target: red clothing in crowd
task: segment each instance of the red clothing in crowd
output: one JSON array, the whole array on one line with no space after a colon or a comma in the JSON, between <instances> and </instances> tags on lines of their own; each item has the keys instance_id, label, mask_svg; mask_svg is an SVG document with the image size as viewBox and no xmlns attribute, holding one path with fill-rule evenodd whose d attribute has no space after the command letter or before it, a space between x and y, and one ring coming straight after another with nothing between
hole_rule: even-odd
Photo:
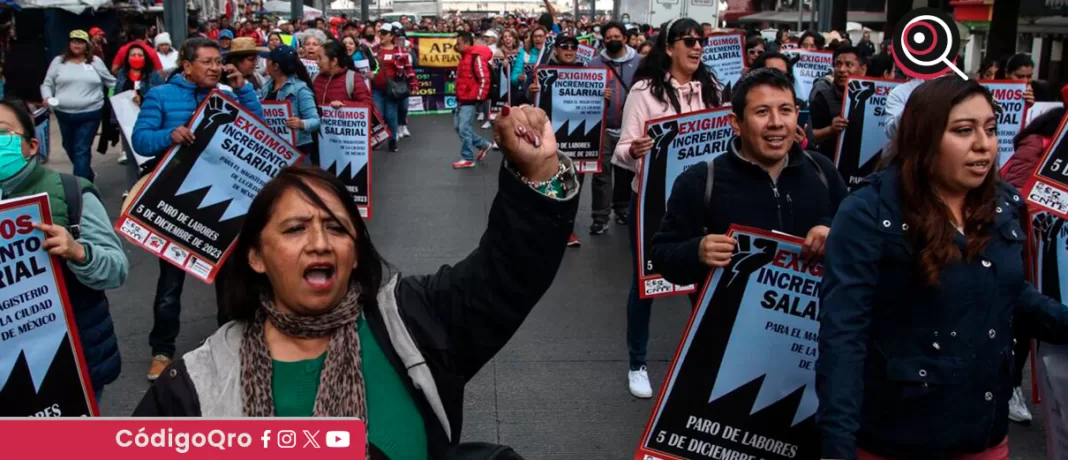
<instances>
[{"instance_id":1,"label":"red clothing in crowd","mask_svg":"<svg viewBox=\"0 0 1068 460\"><path fill-rule=\"evenodd\" d=\"M263 37L258 29L254 29L250 31L245 31L243 30L237 34L237 37L249 37L254 39L257 46L264 46Z\"/></svg>"},{"instance_id":2,"label":"red clothing in crowd","mask_svg":"<svg viewBox=\"0 0 1068 460\"><path fill-rule=\"evenodd\" d=\"M418 81L415 75L414 69L411 64L409 54L398 47L391 50L384 50L380 46L375 48L376 58L379 64L379 69L372 82L373 88L380 91L385 91L387 86L387 79L392 79L400 75L407 81L413 94L418 91Z\"/></svg>"},{"instance_id":3,"label":"red clothing in crowd","mask_svg":"<svg viewBox=\"0 0 1068 460\"><path fill-rule=\"evenodd\" d=\"M349 96L346 81L346 72L342 71L334 75L327 75L321 71L313 81L313 89L315 96L316 103L319 105L328 105L334 101L352 101L365 104L373 107L373 99L362 75L358 72L354 72L354 81L352 95L351 99Z\"/></svg>"},{"instance_id":4,"label":"red clothing in crowd","mask_svg":"<svg viewBox=\"0 0 1068 460\"><path fill-rule=\"evenodd\" d=\"M149 57L151 58L156 69L162 69L163 67L162 63L154 47L143 40L136 40L125 44L118 51L113 60L112 67L112 74L116 73L118 69L122 67L126 59L126 54L130 46L137 44L141 46Z\"/></svg>"},{"instance_id":5,"label":"red clothing in crowd","mask_svg":"<svg viewBox=\"0 0 1068 460\"><path fill-rule=\"evenodd\" d=\"M491 78L491 71L488 63L494 54L487 46L473 45L465 49L461 54L461 58L457 67L456 80L456 96L458 104L472 104L481 102L489 98Z\"/></svg>"}]
</instances>

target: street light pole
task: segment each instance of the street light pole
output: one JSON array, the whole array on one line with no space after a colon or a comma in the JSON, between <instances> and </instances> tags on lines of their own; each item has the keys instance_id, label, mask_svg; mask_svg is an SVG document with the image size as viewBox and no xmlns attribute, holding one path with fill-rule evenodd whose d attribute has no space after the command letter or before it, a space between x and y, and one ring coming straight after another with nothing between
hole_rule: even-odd
<instances>
[{"instance_id":1,"label":"street light pole","mask_svg":"<svg viewBox=\"0 0 1068 460\"><path fill-rule=\"evenodd\" d=\"M303 0L291 0L291 19L302 20L303 18Z\"/></svg>"},{"instance_id":2,"label":"street light pole","mask_svg":"<svg viewBox=\"0 0 1068 460\"><path fill-rule=\"evenodd\" d=\"M172 42L179 45L187 38L188 30L188 17L186 0L164 0L164 25L171 35Z\"/></svg>"}]
</instances>

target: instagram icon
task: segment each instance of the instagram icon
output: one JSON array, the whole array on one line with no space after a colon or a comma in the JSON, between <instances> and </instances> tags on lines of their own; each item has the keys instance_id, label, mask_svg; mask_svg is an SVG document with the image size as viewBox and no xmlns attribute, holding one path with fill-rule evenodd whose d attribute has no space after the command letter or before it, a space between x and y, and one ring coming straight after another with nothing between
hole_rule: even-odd
<instances>
[{"instance_id":1,"label":"instagram icon","mask_svg":"<svg viewBox=\"0 0 1068 460\"><path fill-rule=\"evenodd\" d=\"M278 432L277 443L277 447L285 449L291 449L296 447L297 440L296 439L296 433L292 430L283 430Z\"/></svg>"}]
</instances>

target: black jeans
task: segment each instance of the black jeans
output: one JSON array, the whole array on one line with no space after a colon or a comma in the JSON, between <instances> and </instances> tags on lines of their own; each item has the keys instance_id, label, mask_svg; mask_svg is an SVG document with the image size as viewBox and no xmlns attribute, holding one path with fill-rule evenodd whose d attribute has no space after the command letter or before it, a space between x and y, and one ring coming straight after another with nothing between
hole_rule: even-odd
<instances>
[{"instance_id":1,"label":"black jeans","mask_svg":"<svg viewBox=\"0 0 1068 460\"><path fill-rule=\"evenodd\" d=\"M612 208L617 216L626 216L629 207L632 193L631 184L635 174L627 169L614 165L610 165L612 169L614 184L612 194Z\"/></svg>"},{"instance_id":2,"label":"black jeans","mask_svg":"<svg viewBox=\"0 0 1068 460\"><path fill-rule=\"evenodd\" d=\"M164 355L173 359L176 352L175 342L180 330L181 296L185 279L185 271L160 258L159 261L160 270L153 307L153 314L154 324L149 336L149 342L153 355Z\"/></svg>"}]
</instances>

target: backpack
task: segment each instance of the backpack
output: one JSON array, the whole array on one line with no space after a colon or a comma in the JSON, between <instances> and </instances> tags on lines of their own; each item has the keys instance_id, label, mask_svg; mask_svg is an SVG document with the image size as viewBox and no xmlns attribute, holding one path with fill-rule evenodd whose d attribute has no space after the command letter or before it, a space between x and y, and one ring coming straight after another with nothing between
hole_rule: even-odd
<instances>
[{"instance_id":1,"label":"backpack","mask_svg":"<svg viewBox=\"0 0 1068 460\"><path fill-rule=\"evenodd\" d=\"M714 180L714 160L706 161L707 171L707 177L704 192L704 204L706 210L710 207L712 197ZM826 189L829 190L829 185L828 180L822 168L817 160L806 150L801 150L808 161L812 162L816 169L817 175Z\"/></svg>"},{"instance_id":2,"label":"backpack","mask_svg":"<svg viewBox=\"0 0 1068 460\"><path fill-rule=\"evenodd\" d=\"M72 238L76 240L81 238L80 225L80 220L82 212L82 196L83 192L76 176L64 173L60 173L60 177L67 206L68 226L68 230Z\"/></svg>"}]
</instances>

